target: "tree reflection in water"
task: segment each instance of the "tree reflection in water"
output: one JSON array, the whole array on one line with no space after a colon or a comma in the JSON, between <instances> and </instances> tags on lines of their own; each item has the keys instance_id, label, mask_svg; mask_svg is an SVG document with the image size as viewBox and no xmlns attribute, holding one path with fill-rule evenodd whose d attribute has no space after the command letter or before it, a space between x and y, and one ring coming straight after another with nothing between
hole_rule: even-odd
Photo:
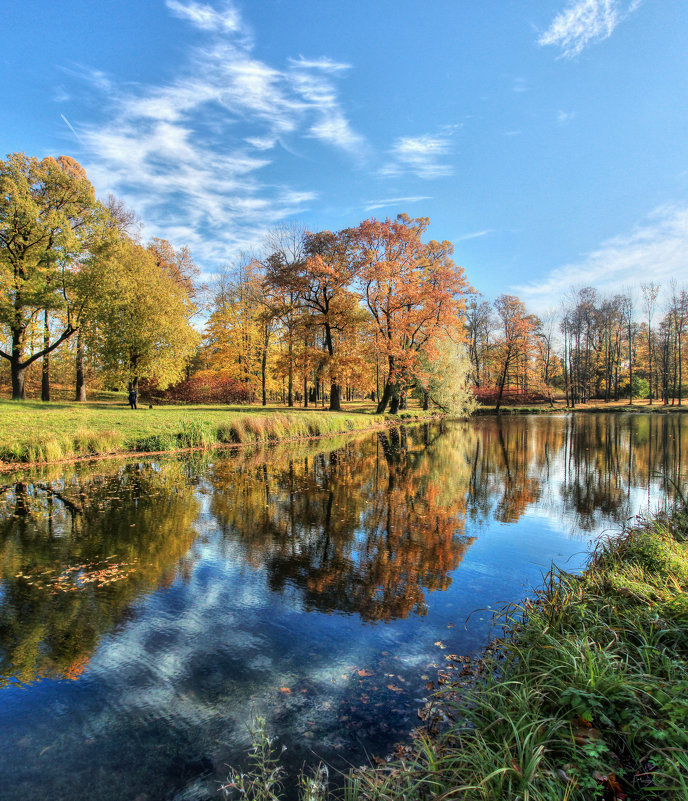
<instances>
[{"instance_id":1,"label":"tree reflection in water","mask_svg":"<svg viewBox=\"0 0 688 801\"><path fill-rule=\"evenodd\" d=\"M369 623L426 614L428 594L461 580L460 563L483 523L514 523L532 508L563 521L573 530L593 531L623 521L636 512L642 497L649 503L685 475L684 418L678 415L596 415L489 418L388 430L356 439L226 455L60 467L5 483L0 494L0 682L27 683L45 677L78 678L104 634L131 615L132 603L144 594L167 585L193 568L188 550L198 535L196 523L203 507L222 532L228 559L240 558L248 568L264 570L271 591L297 594L304 609L357 615ZM129 566L110 583L81 583L75 578L102 567L106 560ZM55 592L55 576L71 574L73 587Z\"/></svg>"},{"instance_id":2,"label":"tree reflection in water","mask_svg":"<svg viewBox=\"0 0 688 801\"><path fill-rule=\"evenodd\" d=\"M248 563L266 568L270 588L280 591L289 586L298 588L308 609L357 613L364 621L386 621L426 612L425 592L446 588L451 581L448 573L456 568L473 539L464 536L466 494L447 491L446 480L435 468L436 448L444 439L426 429L380 431L377 437L351 443L338 450L286 462L247 468L226 463L216 465L209 476L214 489L212 511L228 540L239 544Z\"/></svg>"},{"instance_id":3,"label":"tree reflection in water","mask_svg":"<svg viewBox=\"0 0 688 801\"><path fill-rule=\"evenodd\" d=\"M127 616L131 602L143 594L173 580L197 534L193 525L200 507L184 463L171 460L160 464L133 462L109 467L110 472L94 472L83 466L67 479L26 480L6 485L0 497L0 562L2 581L0 604L0 681L29 682L45 677L78 678L102 636ZM131 564L135 569L120 580L79 585L79 575L112 564ZM55 578L63 574L77 576L63 591L55 591Z\"/></svg>"}]
</instances>

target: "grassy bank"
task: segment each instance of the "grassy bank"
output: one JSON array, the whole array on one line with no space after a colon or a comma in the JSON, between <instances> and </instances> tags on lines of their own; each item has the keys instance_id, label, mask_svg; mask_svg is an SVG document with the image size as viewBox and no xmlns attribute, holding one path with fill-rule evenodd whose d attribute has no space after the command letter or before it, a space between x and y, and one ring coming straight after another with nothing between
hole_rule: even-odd
<instances>
[{"instance_id":1,"label":"grassy bank","mask_svg":"<svg viewBox=\"0 0 688 801\"><path fill-rule=\"evenodd\" d=\"M165 406L132 410L120 402L69 403L65 402L49 403L0 401L0 462L7 464L53 462L71 458L130 452L152 452L230 444L261 444L280 440L332 435L381 425L390 420L389 416L374 416L371 409L358 405L355 409L334 413L323 410L256 406ZM392 419L412 419L429 415L420 411L408 411Z\"/></svg>"},{"instance_id":2,"label":"grassy bank","mask_svg":"<svg viewBox=\"0 0 688 801\"><path fill-rule=\"evenodd\" d=\"M423 799L518 800L522 801L688 799L688 513L684 510L639 526L600 546L582 578L554 571L534 599L505 612L505 637L471 667L460 666L421 715L427 721L412 744L384 766L355 772L348 780L346 798L392 801ZM303 798L334 798L322 781ZM259 735L257 755L265 753L265 734ZM261 783L248 783L251 791L242 797L269 797L252 794Z\"/></svg>"},{"instance_id":3,"label":"grassy bank","mask_svg":"<svg viewBox=\"0 0 688 801\"><path fill-rule=\"evenodd\" d=\"M502 406L498 412L494 405L479 406L473 414L482 415L501 414L505 415L516 414L551 414L575 412L604 412L621 414L642 412L648 414L656 414L666 412L677 414L688 411L688 403L684 401L679 407L678 402L666 404L656 401L651 404L647 398L636 398L632 404L628 404L628 399L615 401L592 400L585 403L578 403L574 406L567 406L564 398L557 398L552 405L548 402Z\"/></svg>"},{"instance_id":4,"label":"grassy bank","mask_svg":"<svg viewBox=\"0 0 688 801\"><path fill-rule=\"evenodd\" d=\"M593 400L586 403L580 403L573 406L567 406L564 398L559 398L552 404L546 401L534 404L512 405L504 405L497 411L494 405L480 405L473 414L480 415L492 415L499 414L506 415L543 414L579 412L636 413L681 413L688 412L688 402L684 401L680 406L677 401L666 405L656 400L651 405L648 399L635 399L632 405L628 404L628 399L616 401Z\"/></svg>"}]
</instances>

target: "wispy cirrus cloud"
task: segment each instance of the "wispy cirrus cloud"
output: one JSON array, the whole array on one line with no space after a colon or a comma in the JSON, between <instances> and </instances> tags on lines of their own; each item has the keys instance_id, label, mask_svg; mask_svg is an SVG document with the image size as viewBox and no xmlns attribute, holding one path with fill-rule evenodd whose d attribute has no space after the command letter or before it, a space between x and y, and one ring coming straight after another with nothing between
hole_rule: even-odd
<instances>
[{"instance_id":1,"label":"wispy cirrus cloud","mask_svg":"<svg viewBox=\"0 0 688 801\"><path fill-rule=\"evenodd\" d=\"M318 193L311 188L289 186L271 179L269 171L279 146L292 153L290 142L309 139L356 157L366 150L366 141L350 124L340 98L338 82L351 67L326 57L289 59L285 65L272 65L254 56L253 35L232 2L214 5L185 0L165 0L170 13L201 32L201 40L188 49L173 78L164 84L120 84L98 70L78 70L92 92L108 102L98 121L74 125L75 133L84 145L86 170L100 192L112 191L138 210L152 233L192 247L196 257L213 269L238 251L251 248L267 228L306 210Z\"/></svg>"},{"instance_id":2,"label":"wispy cirrus cloud","mask_svg":"<svg viewBox=\"0 0 688 801\"><path fill-rule=\"evenodd\" d=\"M207 4L192 2L183 3L178 0L166 0L166 6L177 17L191 23L196 27L202 30L224 33L232 33L241 31L243 27L239 13L231 3L225 3L223 7L219 9Z\"/></svg>"},{"instance_id":3,"label":"wispy cirrus cloud","mask_svg":"<svg viewBox=\"0 0 688 801\"><path fill-rule=\"evenodd\" d=\"M674 278L680 283L688 283L688 206L664 206L655 210L644 223L629 233L609 239L576 263L565 265L554 270L545 279L522 286L514 287L516 292L530 309L539 311L557 306L570 287L580 287L592 285L604 292L615 293L623 286L637 285L650 280L667 285Z\"/></svg>"},{"instance_id":4,"label":"wispy cirrus cloud","mask_svg":"<svg viewBox=\"0 0 688 801\"><path fill-rule=\"evenodd\" d=\"M466 241L481 238L493 232L494 229L484 229L483 230L472 232L458 237L454 240L458 242L462 241Z\"/></svg>"},{"instance_id":5,"label":"wispy cirrus cloud","mask_svg":"<svg viewBox=\"0 0 688 801\"><path fill-rule=\"evenodd\" d=\"M617 26L640 6L644 0L571 0L566 8L555 17L550 26L538 39L538 44L542 46L552 45L559 48L563 57L571 58L580 54L587 46L609 38Z\"/></svg>"},{"instance_id":6,"label":"wispy cirrus cloud","mask_svg":"<svg viewBox=\"0 0 688 801\"><path fill-rule=\"evenodd\" d=\"M427 200L432 200L431 196L409 196L405 197L399 197L370 201L364 206L364 211L368 212L382 208L393 206L399 206L407 204L415 203Z\"/></svg>"},{"instance_id":7,"label":"wispy cirrus cloud","mask_svg":"<svg viewBox=\"0 0 688 801\"><path fill-rule=\"evenodd\" d=\"M454 171L454 167L447 159L451 152L452 138L458 126L450 126L443 129L439 133L416 136L407 136L396 139L389 152L390 159L380 170L381 175L392 177L398 177L408 173L420 178L429 179L452 175Z\"/></svg>"}]
</instances>

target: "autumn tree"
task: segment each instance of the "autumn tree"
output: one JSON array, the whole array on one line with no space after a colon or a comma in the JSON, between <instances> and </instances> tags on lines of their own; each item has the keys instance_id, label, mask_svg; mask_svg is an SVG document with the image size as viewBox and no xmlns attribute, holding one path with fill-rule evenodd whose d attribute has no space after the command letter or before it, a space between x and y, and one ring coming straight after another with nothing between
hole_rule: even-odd
<instances>
[{"instance_id":1,"label":"autumn tree","mask_svg":"<svg viewBox=\"0 0 688 801\"><path fill-rule=\"evenodd\" d=\"M67 297L72 278L74 262L86 252L98 236L100 208L96 202L94 190L81 166L69 157L37 159L20 154L11 154L6 161L0 161L0 325L9 331L10 343L9 353L0 349L0 355L10 363L13 399L25 399L25 370L35 361L53 351L76 331L76 326ZM26 336L32 323L42 311L44 331L43 347L36 349L30 356L25 356ZM46 314L52 311L64 312L59 330L51 341L50 328Z\"/></svg>"},{"instance_id":2,"label":"autumn tree","mask_svg":"<svg viewBox=\"0 0 688 801\"><path fill-rule=\"evenodd\" d=\"M421 348L431 353L437 341L448 328L458 330L463 303L462 296L469 288L462 271L452 260L453 246L448 241L423 243L422 238L430 223L427 218L412 219L400 214L395 221L366 220L350 232L357 287L372 318L381 351L387 363L387 374L384 388L376 413L382 413L389 403L392 414L398 410L401 397L416 376L422 373L420 355Z\"/></svg>"},{"instance_id":3,"label":"autumn tree","mask_svg":"<svg viewBox=\"0 0 688 801\"><path fill-rule=\"evenodd\" d=\"M351 352L345 353L340 346L348 333L363 321L364 316L359 305L359 298L350 289L357 268L350 256L351 237L347 231L337 233L324 231L317 233L305 233L303 240L303 255L301 259L288 261L275 254L267 261L266 285L296 305L310 331L320 330L326 357L321 363L321 372L330 377L330 411L341 411L341 394L342 380L352 360L357 360L357 355Z\"/></svg>"},{"instance_id":4,"label":"autumn tree","mask_svg":"<svg viewBox=\"0 0 688 801\"><path fill-rule=\"evenodd\" d=\"M151 379L165 387L178 380L183 376L187 360L193 355L199 338L189 321L195 309L184 287L165 270L160 268L151 252L127 238L123 238L107 259L101 260L98 265L102 292L97 306L93 308L94 328L93 347L97 349L105 370L114 381L125 382L136 389L141 378Z\"/></svg>"},{"instance_id":5,"label":"autumn tree","mask_svg":"<svg viewBox=\"0 0 688 801\"><path fill-rule=\"evenodd\" d=\"M654 344L652 326L656 303L660 288L659 285L652 282L641 284L641 288L643 301L643 309L647 316L647 352L648 366L647 371L650 390L649 400L651 406L655 395L654 384L653 358L654 352Z\"/></svg>"},{"instance_id":6,"label":"autumn tree","mask_svg":"<svg viewBox=\"0 0 688 801\"><path fill-rule=\"evenodd\" d=\"M531 355L533 343L533 333L536 329L537 321L533 316L528 314L522 301L515 296L503 294L496 299L494 306L501 324L501 331L496 350L499 368L498 389L498 395L496 403L496 411L500 408L504 391L509 375L514 372L517 367L527 361Z\"/></svg>"},{"instance_id":7,"label":"autumn tree","mask_svg":"<svg viewBox=\"0 0 688 801\"><path fill-rule=\"evenodd\" d=\"M556 353L555 338L557 323L557 319L555 310L550 310L544 317L538 320L535 330L535 357L540 379L550 399L550 405L553 405L552 390L552 384L557 375L560 361Z\"/></svg>"},{"instance_id":8,"label":"autumn tree","mask_svg":"<svg viewBox=\"0 0 688 801\"><path fill-rule=\"evenodd\" d=\"M306 256L304 245L306 229L297 224L279 226L269 231L265 238L264 245L267 255L263 261L265 272L264 288L271 307L271 318L281 328L286 347L287 403L291 408L294 402L294 372L297 359L296 349L303 331L303 322L298 306L298 291L295 285L296 277Z\"/></svg>"},{"instance_id":9,"label":"autumn tree","mask_svg":"<svg viewBox=\"0 0 688 801\"><path fill-rule=\"evenodd\" d=\"M254 260L244 260L239 263L234 275L220 275L211 313L206 325L205 359L209 370L235 379L262 393L263 405L267 402L268 379L267 375L268 357L274 322L269 303L263 288L264 275L262 265Z\"/></svg>"},{"instance_id":10,"label":"autumn tree","mask_svg":"<svg viewBox=\"0 0 688 801\"><path fill-rule=\"evenodd\" d=\"M190 249L184 246L176 250L168 240L153 237L147 246L147 250L152 254L159 269L168 274L170 278L182 287L189 297L193 300L201 288L198 282L200 271L193 259Z\"/></svg>"},{"instance_id":11,"label":"autumn tree","mask_svg":"<svg viewBox=\"0 0 688 801\"><path fill-rule=\"evenodd\" d=\"M489 365L491 345L491 337L494 327L494 314L490 303L486 301L480 293L474 292L466 298L465 326L469 357L472 365L472 380L476 387L489 385Z\"/></svg>"}]
</instances>

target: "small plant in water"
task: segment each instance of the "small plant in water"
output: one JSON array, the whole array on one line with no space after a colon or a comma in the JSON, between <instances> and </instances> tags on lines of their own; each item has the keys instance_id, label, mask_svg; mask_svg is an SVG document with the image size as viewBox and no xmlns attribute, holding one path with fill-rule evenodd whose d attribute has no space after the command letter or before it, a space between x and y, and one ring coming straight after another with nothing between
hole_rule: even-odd
<instances>
[{"instance_id":1,"label":"small plant in water","mask_svg":"<svg viewBox=\"0 0 688 801\"><path fill-rule=\"evenodd\" d=\"M227 783L220 788L227 799L249 799L249 801L281 801L283 788L283 783L286 773L280 762L280 756L287 749L284 745L278 753L275 746L276 740L268 735L265 718L256 717L249 726L253 744L249 750L249 767L245 772L241 772L230 766L230 770ZM318 764L309 775L301 773L298 781L300 801L322 801L327 797L328 783L328 771L325 765Z\"/></svg>"}]
</instances>

